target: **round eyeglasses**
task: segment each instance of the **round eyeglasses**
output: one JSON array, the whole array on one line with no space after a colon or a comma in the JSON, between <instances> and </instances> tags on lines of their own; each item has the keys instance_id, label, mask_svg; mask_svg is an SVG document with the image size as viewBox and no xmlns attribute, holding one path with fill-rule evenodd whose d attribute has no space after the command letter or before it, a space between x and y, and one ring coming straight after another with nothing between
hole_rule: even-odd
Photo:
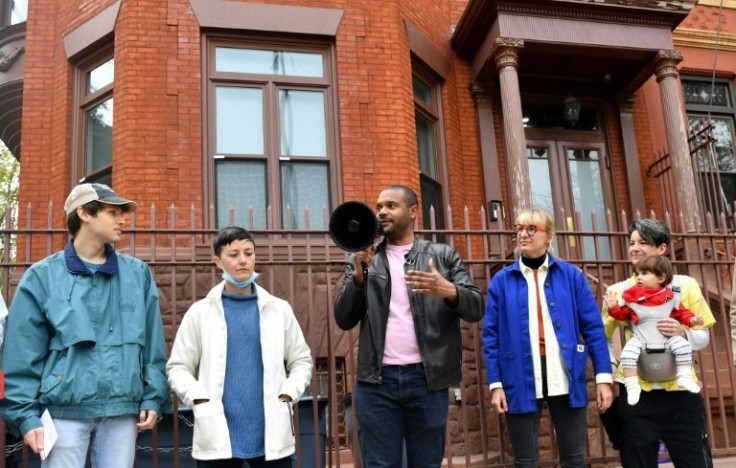
<instances>
[{"instance_id":1,"label":"round eyeglasses","mask_svg":"<svg viewBox=\"0 0 736 468\"><path fill-rule=\"evenodd\" d=\"M526 231L528 236L533 237L538 231L543 233L548 231L542 226L517 224L512 227L518 236L522 231Z\"/></svg>"}]
</instances>

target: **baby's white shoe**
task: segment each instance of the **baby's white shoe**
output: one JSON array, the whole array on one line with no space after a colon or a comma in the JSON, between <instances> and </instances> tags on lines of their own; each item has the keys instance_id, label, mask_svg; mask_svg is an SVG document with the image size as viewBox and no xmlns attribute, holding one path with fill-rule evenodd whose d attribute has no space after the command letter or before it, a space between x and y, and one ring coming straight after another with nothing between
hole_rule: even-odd
<instances>
[{"instance_id":1,"label":"baby's white shoe","mask_svg":"<svg viewBox=\"0 0 736 468\"><path fill-rule=\"evenodd\" d=\"M639 401L641 393L641 387L637 376L633 376L631 377L626 377L624 382L627 394L627 403L632 406L637 404Z\"/></svg>"}]
</instances>

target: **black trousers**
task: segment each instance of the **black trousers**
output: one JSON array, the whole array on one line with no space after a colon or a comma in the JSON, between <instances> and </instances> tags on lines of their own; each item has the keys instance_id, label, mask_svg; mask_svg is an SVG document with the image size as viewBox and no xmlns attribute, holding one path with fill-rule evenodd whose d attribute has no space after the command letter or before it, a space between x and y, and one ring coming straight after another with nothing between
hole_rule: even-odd
<instances>
[{"instance_id":1,"label":"black trousers","mask_svg":"<svg viewBox=\"0 0 736 468\"><path fill-rule=\"evenodd\" d=\"M691 468L709 468L713 467L708 435L706 431L703 401L700 395L684 391L669 392L664 390L643 391L637 405L627 405L625 385L619 384L620 396L617 401L622 435L620 455L623 468L656 468L660 440L665 443L671 460L676 467Z\"/></svg>"},{"instance_id":2,"label":"black trousers","mask_svg":"<svg viewBox=\"0 0 736 468\"><path fill-rule=\"evenodd\" d=\"M292 468L292 462L291 457L286 457L278 460L266 461L264 456L245 460L237 458L214 460L197 460L197 468L245 468L246 466L252 468Z\"/></svg>"}]
</instances>

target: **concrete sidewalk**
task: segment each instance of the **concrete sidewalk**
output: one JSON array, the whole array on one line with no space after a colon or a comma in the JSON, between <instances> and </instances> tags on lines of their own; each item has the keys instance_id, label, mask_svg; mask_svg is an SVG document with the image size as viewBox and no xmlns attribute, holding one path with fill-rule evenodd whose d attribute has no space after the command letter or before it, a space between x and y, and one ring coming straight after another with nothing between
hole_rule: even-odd
<instances>
[{"instance_id":1,"label":"concrete sidewalk","mask_svg":"<svg viewBox=\"0 0 736 468\"><path fill-rule=\"evenodd\" d=\"M713 458L713 464L714 468L731 468L736 467L736 457L722 457L720 458ZM671 463L667 463L663 464L659 464L657 468L673 468L676 466ZM617 465L616 468L621 468L620 465Z\"/></svg>"}]
</instances>

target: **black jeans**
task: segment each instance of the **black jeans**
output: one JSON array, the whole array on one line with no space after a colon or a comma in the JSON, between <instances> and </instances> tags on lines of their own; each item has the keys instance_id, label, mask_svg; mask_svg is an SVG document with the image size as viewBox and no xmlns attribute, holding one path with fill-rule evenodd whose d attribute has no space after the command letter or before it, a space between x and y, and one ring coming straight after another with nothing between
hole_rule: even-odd
<instances>
[{"instance_id":1,"label":"black jeans","mask_svg":"<svg viewBox=\"0 0 736 468\"><path fill-rule=\"evenodd\" d=\"M266 461L264 456L247 459L233 458L229 459L207 460L197 460L197 468L242 468L246 467L253 468L292 468L292 457L286 457L281 459Z\"/></svg>"},{"instance_id":2,"label":"black jeans","mask_svg":"<svg viewBox=\"0 0 736 468\"><path fill-rule=\"evenodd\" d=\"M571 408L569 404L569 396L566 394L537 400L537 412L518 414L506 414L506 418L509 434L514 455L514 466L518 468L536 468L539 463L539 450L538 446L539 434L539 424L541 416L542 402L546 401L555 430L560 456L560 460L562 468L586 468L585 451L587 436L587 407Z\"/></svg>"},{"instance_id":3,"label":"black jeans","mask_svg":"<svg viewBox=\"0 0 736 468\"><path fill-rule=\"evenodd\" d=\"M675 391L669 392L664 390L642 391L639 403L633 406L627 404L625 385L619 384L618 409L621 427L622 441L620 452L622 467L627 468L656 468L660 441L664 441L673 464L677 467L698 468L713 468L708 435L705 426L705 418L703 402L700 395L684 391Z\"/></svg>"}]
</instances>

